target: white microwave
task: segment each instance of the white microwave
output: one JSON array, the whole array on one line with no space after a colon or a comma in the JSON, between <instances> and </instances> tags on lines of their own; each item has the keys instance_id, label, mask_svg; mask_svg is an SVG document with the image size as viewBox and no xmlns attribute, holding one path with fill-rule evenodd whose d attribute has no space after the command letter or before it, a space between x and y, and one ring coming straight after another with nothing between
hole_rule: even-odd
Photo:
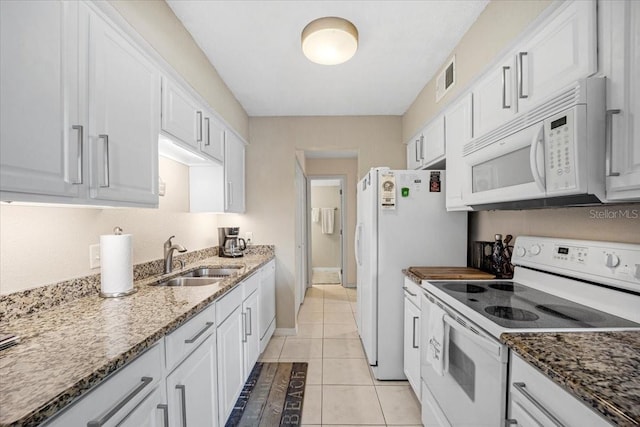
<instances>
[{"instance_id":1,"label":"white microwave","mask_svg":"<svg viewBox=\"0 0 640 427\"><path fill-rule=\"evenodd\" d=\"M472 140L464 146L465 178L462 194L464 203L476 209L541 207L600 203L604 198L605 172L605 78L589 78L580 80L540 105L520 115L494 131Z\"/></svg>"}]
</instances>

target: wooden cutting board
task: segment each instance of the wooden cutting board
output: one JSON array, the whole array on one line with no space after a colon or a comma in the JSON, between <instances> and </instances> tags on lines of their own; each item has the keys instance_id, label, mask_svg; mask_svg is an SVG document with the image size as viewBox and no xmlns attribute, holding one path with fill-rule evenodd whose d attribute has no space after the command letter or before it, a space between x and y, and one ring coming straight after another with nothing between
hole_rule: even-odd
<instances>
[{"instance_id":1,"label":"wooden cutting board","mask_svg":"<svg viewBox=\"0 0 640 427\"><path fill-rule=\"evenodd\" d=\"M423 280L487 280L494 279L496 276L474 268L464 267L410 267L409 271Z\"/></svg>"}]
</instances>

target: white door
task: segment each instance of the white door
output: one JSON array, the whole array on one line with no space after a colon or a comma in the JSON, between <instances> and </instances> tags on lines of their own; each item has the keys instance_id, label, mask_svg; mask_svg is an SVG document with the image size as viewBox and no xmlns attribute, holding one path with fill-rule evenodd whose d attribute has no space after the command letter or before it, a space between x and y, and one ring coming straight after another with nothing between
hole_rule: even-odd
<instances>
[{"instance_id":1,"label":"white door","mask_svg":"<svg viewBox=\"0 0 640 427\"><path fill-rule=\"evenodd\" d=\"M216 339L215 334L208 338L167 377L167 391L169 408L170 426L174 427L199 426L214 426L218 421L216 399L217 395L216 366Z\"/></svg>"},{"instance_id":2,"label":"white door","mask_svg":"<svg viewBox=\"0 0 640 427\"><path fill-rule=\"evenodd\" d=\"M225 212L240 213L244 213L245 209L245 147L243 141L232 132L227 132L225 136L224 172L226 185L225 192Z\"/></svg>"},{"instance_id":3,"label":"white door","mask_svg":"<svg viewBox=\"0 0 640 427\"><path fill-rule=\"evenodd\" d=\"M640 83L637 78L640 73L640 4L636 2L603 2L601 16L603 20L601 24L603 41L601 44L603 69L607 79L607 125L606 196L609 201L636 200L640 199Z\"/></svg>"},{"instance_id":4,"label":"white door","mask_svg":"<svg viewBox=\"0 0 640 427\"><path fill-rule=\"evenodd\" d=\"M83 187L84 158L86 127L79 117L78 29L78 2L56 1L36 2L28 1L2 1L0 3L0 138L0 191L71 197L80 197Z\"/></svg>"},{"instance_id":5,"label":"white door","mask_svg":"<svg viewBox=\"0 0 640 427\"><path fill-rule=\"evenodd\" d=\"M500 65L489 72L477 83L473 87L473 134L474 138L480 137L491 131L510 120L518 110L515 97L515 75L516 73L514 56L510 53L501 61Z\"/></svg>"},{"instance_id":6,"label":"white door","mask_svg":"<svg viewBox=\"0 0 640 427\"><path fill-rule=\"evenodd\" d=\"M160 78L156 67L116 30L92 12L89 17L89 83L90 151L92 160L91 197L95 199L128 202L150 206L158 206L158 141L160 110Z\"/></svg>"},{"instance_id":7,"label":"white door","mask_svg":"<svg viewBox=\"0 0 640 427\"><path fill-rule=\"evenodd\" d=\"M361 338L367 359L370 365L375 365L377 361L377 352L378 348L377 337L378 320L377 277L377 205L376 201L378 180L378 171L370 171L367 176L360 181L357 191L358 203L358 241L355 246L359 249L358 253L357 278L358 282L357 291L358 332Z\"/></svg>"},{"instance_id":8,"label":"white door","mask_svg":"<svg viewBox=\"0 0 640 427\"><path fill-rule=\"evenodd\" d=\"M407 169L419 169L423 166L424 152L424 147L423 143L424 139L422 133L417 135L408 143L406 148L407 152Z\"/></svg>"},{"instance_id":9,"label":"white door","mask_svg":"<svg viewBox=\"0 0 640 427\"><path fill-rule=\"evenodd\" d=\"M462 198L463 184L468 178L468 169L465 165L462 155L463 145L472 139L472 94L468 94L462 98L459 102L445 111L446 121L445 131L447 164L445 173L447 182L446 191L446 207L448 211L461 210L469 210L470 208L463 203Z\"/></svg>"},{"instance_id":10,"label":"white door","mask_svg":"<svg viewBox=\"0 0 640 427\"><path fill-rule=\"evenodd\" d=\"M259 307L258 305L260 289L254 292L243 302L244 332L243 336L244 342L244 349L243 353L244 361L244 379L246 379L257 361L260 354L260 336L258 323L259 317Z\"/></svg>"},{"instance_id":11,"label":"white door","mask_svg":"<svg viewBox=\"0 0 640 427\"><path fill-rule=\"evenodd\" d=\"M297 315L300 305L304 301L307 285L307 241L306 237L307 225L307 180L297 160L295 163L295 182L296 202L295 225L295 256L296 274L295 312Z\"/></svg>"},{"instance_id":12,"label":"white door","mask_svg":"<svg viewBox=\"0 0 640 427\"><path fill-rule=\"evenodd\" d=\"M537 33L524 43L517 54L518 82L517 86L518 112L527 111L554 93L579 79L594 74L597 70L596 1L583 0L564 3L560 10L556 12L554 18L540 29Z\"/></svg>"},{"instance_id":13,"label":"white door","mask_svg":"<svg viewBox=\"0 0 640 427\"><path fill-rule=\"evenodd\" d=\"M420 315L421 317L420 309L415 306L408 298L404 298L404 372L415 394L419 399L421 394L420 385Z\"/></svg>"},{"instance_id":14,"label":"white door","mask_svg":"<svg viewBox=\"0 0 640 427\"><path fill-rule=\"evenodd\" d=\"M445 116L441 114L429 123L429 124L424 130L424 137L422 142L423 146L423 162L425 166L444 159L445 155Z\"/></svg>"},{"instance_id":15,"label":"white door","mask_svg":"<svg viewBox=\"0 0 640 427\"><path fill-rule=\"evenodd\" d=\"M176 138L194 148L199 149L199 145L203 138L203 113L202 109L192 97L177 86L176 84L163 76L162 81L162 118L161 122L162 130L172 135Z\"/></svg>"},{"instance_id":16,"label":"white door","mask_svg":"<svg viewBox=\"0 0 640 427\"><path fill-rule=\"evenodd\" d=\"M241 307L237 307L229 317L218 327L216 333L217 346L218 399L219 425L224 425L234 406L236 400L239 395L244 383L243 340L243 319Z\"/></svg>"},{"instance_id":17,"label":"white door","mask_svg":"<svg viewBox=\"0 0 640 427\"><path fill-rule=\"evenodd\" d=\"M118 427L169 427L168 405L163 393L164 383L151 393L134 409L130 412L122 422L118 424Z\"/></svg>"}]
</instances>

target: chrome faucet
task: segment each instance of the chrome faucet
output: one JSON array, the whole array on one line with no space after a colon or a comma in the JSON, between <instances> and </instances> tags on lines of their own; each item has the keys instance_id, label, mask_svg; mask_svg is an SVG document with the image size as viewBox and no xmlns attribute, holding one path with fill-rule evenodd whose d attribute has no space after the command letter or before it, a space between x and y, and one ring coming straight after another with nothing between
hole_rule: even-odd
<instances>
[{"instance_id":1,"label":"chrome faucet","mask_svg":"<svg viewBox=\"0 0 640 427\"><path fill-rule=\"evenodd\" d=\"M179 253L183 253L188 250L181 245L177 244L172 244L171 239L176 236L172 236L166 241L165 241L163 246L164 250L164 274L171 273L173 268L173 254L176 249ZM184 266L184 263L181 264Z\"/></svg>"}]
</instances>

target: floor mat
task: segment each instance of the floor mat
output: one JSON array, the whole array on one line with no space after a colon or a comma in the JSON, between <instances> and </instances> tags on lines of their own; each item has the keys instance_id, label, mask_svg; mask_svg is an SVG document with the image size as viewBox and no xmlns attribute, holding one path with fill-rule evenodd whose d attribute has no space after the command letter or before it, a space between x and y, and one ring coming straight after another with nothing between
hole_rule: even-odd
<instances>
[{"instance_id":1,"label":"floor mat","mask_svg":"<svg viewBox=\"0 0 640 427\"><path fill-rule=\"evenodd\" d=\"M312 278L312 284L341 284L341 279L339 271L313 271Z\"/></svg>"},{"instance_id":2,"label":"floor mat","mask_svg":"<svg viewBox=\"0 0 640 427\"><path fill-rule=\"evenodd\" d=\"M308 364L304 362L284 363L266 363L258 362L254 367L224 427L270 427L275 426L292 427L301 425L301 419Z\"/></svg>"}]
</instances>

